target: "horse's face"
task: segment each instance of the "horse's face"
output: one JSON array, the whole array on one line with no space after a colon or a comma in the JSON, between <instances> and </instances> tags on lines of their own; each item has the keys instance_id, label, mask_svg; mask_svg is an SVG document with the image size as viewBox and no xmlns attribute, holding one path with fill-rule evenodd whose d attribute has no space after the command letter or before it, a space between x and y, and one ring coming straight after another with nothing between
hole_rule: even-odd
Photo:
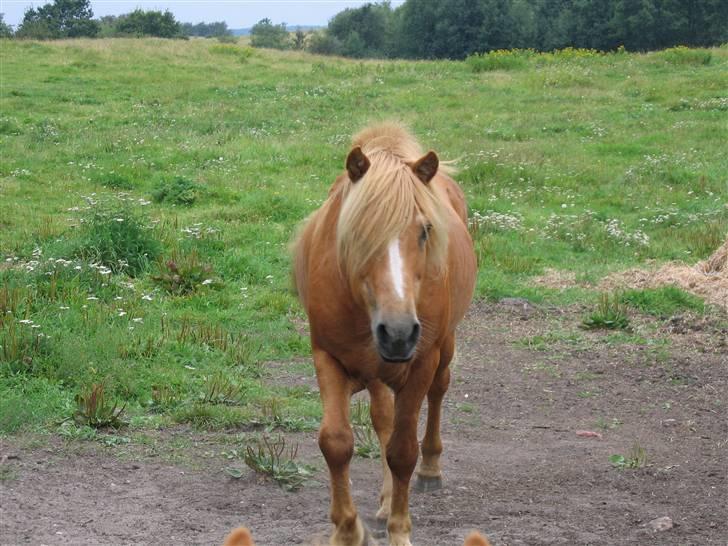
<instances>
[{"instance_id":1,"label":"horse's face","mask_svg":"<svg viewBox=\"0 0 728 546\"><path fill-rule=\"evenodd\" d=\"M417 304L419 300L421 283L426 271L426 244L430 225L426 218L418 214L416 219L396 238L389 243L386 253L375 259L362 283L363 298L369 309L372 335L379 353L384 360L390 362L404 362L411 359L415 351L420 335L420 323L417 316Z\"/></svg>"},{"instance_id":2,"label":"horse's face","mask_svg":"<svg viewBox=\"0 0 728 546\"><path fill-rule=\"evenodd\" d=\"M382 359L388 362L407 362L414 356L422 329L417 314L422 282L426 275L428 242L432 225L426 216L417 210L410 222L395 236L391 239L385 249L371 260L359 279L359 295L369 312L371 332L377 350ZM428 184L437 172L439 161L433 151L419 160L409 165L416 177L424 184ZM368 160L356 149L350 155L347 165L352 183L362 177L368 166Z\"/></svg>"}]
</instances>

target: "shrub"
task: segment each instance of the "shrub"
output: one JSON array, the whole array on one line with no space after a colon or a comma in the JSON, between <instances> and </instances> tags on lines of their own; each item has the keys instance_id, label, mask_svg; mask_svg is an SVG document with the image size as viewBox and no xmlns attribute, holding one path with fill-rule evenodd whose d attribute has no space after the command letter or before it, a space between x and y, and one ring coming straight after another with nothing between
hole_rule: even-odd
<instances>
[{"instance_id":1,"label":"shrub","mask_svg":"<svg viewBox=\"0 0 728 546\"><path fill-rule=\"evenodd\" d=\"M712 59L712 54L709 50L701 49L693 49L683 46L672 47L664 50L664 51L657 53L657 57L665 61L669 64L678 65L709 65Z\"/></svg>"},{"instance_id":2,"label":"shrub","mask_svg":"<svg viewBox=\"0 0 728 546\"><path fill-rule=\"evenodd\" d=\"M220 35L216 37L218 41L218 42L228 44L236 44L238 41L238 37L233 35Z\"/></svg>"},{"instance_id":3,"label":"shrub","mask_svg":"<svg viewBox=\"0 0 728 546\"><path fill-rule=\"evenodd\" d=\"M146 11L139 9L134 10L134 11L119 17L116 22L116 31L118 34L135 36L153 36L165 38L169 38L180 37L181 27L172 13L168 10L164 12L152 10Z\"/></svg>"},{"instance_id":4,"label":"shrub","mask_svg":"<svg viewBox=\"0 0 728 546\"><path fill-rule=\"evenodd\" d=\"M266 18L261 20L252 27L251 32L251 46L261 48L288 49L290 46L289 34L285 24L274 25L270 19Z\"/></svg>"}]
</instances>

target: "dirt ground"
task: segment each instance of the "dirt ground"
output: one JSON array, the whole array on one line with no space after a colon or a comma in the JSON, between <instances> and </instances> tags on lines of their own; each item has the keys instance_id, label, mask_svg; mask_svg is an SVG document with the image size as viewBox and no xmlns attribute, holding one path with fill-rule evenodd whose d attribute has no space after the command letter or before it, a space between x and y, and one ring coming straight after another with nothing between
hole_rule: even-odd
<instances>
[{"instance_id":1,"label":"dirt ground","mask_svg":"<svg viewBox=\"0 0 728 546\"><path fill-rule=\"evenodd\" d=\"M728 334L725 317L674 317L665 322L643 317L637 320L633 334L580 331L581 309L538 308L514 299L500 303L475 305L461 329L459 352L444 412L444 485L439 491L410 495L415 546L457 545L472 527L487 532L494 545L587 544L728 545ZM131 443L108 446L100 442L66 441L58 437L13 437L0 439L0 541L4 544L210 544L220 544L228 529L241 524L251 526L260 546L311 544L329 533L327 476L314 431L286 435L300 444L299 457L317 467L314 480L293 494L249 472L236 481L223 470L232 464L222 453L240 446L239 433L200 433L181 427L133 436ZM380 461L355 458L352 467L353 492L361 514L369 522L375 512L380 476ZM280 365L273 367L273 381L316 386L310 372L293 372ZM637 469L617 468L609 461L612 454L628 456L637 445L643 450L647 463ZM674 526L664 531L652 531L648 522L666 515ZM601 438L576 435L582 429L600 433Z\"/></svg>"}]
</instances>

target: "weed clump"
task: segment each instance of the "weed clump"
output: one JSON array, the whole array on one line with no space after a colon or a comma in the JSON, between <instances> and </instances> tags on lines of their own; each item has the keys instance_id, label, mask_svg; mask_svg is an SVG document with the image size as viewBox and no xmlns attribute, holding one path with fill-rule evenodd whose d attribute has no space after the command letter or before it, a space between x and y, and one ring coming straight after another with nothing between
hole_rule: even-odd
<instances>
[{"instance_id":1,"label":"weed clump","mask_svg":"<svg viewBox=\"0 0 728 546\"><path fill-rule=\"evenodd\" d=\"M105 392L105 387L103 383L94 384L85 391L77 395L75 399L77 407L74 417L77 423L94 428L120 428L125 424L121 417L125 408L125 404L119 408L117 402L111 403L106 399Z\"/></svg>"},{"instance_id":2,"label":"weed clump","mask_svg":"<svg viewBox=\"0 0 728 546\"><path fill-rule=\"evenodd\" d=\"M635 443L627 455L617 454L611 455L609 458L611 464L615 467L621 470L626 469L638 469L644 467L647 463L647 457L645 449L641 447L638 443Z\"/></svg>"},{"instance_id":3,"label":"weed clump","mask_svg":"<svg viewBox=\"0 0 728 546\"><path fill-rule=\"evenodd\" d=\"M161 250L161 245L151 234L140 218L127 208L113 208L107 209L101 208L95 210L90 219L86 222L86 226L75 252L77 257L103 265L112 272L117 273L124 272L131 276L136 276L146 270L149 263L157 258Z\"/></svg>"},{"instance_id":4,"label":"weed clump","mask_svg":"<svg viewBox=\"0 0 728 546\"><path fill-rule=\"evenodd\" d=\"M630 325L630 320L627 311L627 307L622 301L621 294L610 295L605 293L600 296L596 309L582 321L582 326L587 329L628 329Z\"/></svg>"},{"instance_id":5,"label":"weed clump","mask_svg":"<svg viewBox=\"0 0 728 546\"><path fill-rule=\"evenodd\" d=\"M199 260L195 251L185 255L176 253L168 260L158 262L159 273L151 277L167 292L174 295L185 295L190 294L202 287L220 288L221 282L214 277L212 266Z\"/></svg>"},{"instance_id":6,"label":"weed clump","mask_svg":"<svg viewBox=\"0 0 728 546\"><path fill-rule=\"evenodd\" d=\"M202 186L183 177L176 177L171 180L164 180L158 183L152 194L154 201L160 203L170 203L175 205L188 206L192 206L202 194L203 190Z\"/></svg>"},{"instance_id":7,"label":"weed clump","mask_svg":"<svg viewBox=\"0 0 728 546\"><path fill-rule=\"evenodd\" d=\"M248 445L243 456L245 464L257 473L267 475L288 491L299 490L312 473L312 468L308 465L302 464L296 461L298 444L287 446L285 438L281 435L274 439L264 436L254 440L253 445ZM239 477L232 473L234 477Z\"/></svg>"}]
</instances>

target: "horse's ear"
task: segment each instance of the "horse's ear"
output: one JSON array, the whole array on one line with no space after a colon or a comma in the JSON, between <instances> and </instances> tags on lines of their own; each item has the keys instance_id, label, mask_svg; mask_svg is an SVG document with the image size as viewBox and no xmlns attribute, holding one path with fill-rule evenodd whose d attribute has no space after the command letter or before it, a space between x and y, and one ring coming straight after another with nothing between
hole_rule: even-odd
<instances>
[{"instance_id":1,"label":"horse's ear","mask_svg":"<svg viewBox=\"0 0 728 546\"><path fill-rule=\"evenodd\" d=\"M438 157L434 151L429 151L427 154L415 162L410 164L410 166L415 174L423 183L428 184L437 172L439 165L439 161Z\"/></svg>"},{"instance_id":2,"label":"horse's ear","mask_svg":"<svg viewBox=\"0 0 728 546\"><path fill-rule=\"evenodd\" d=\"M346 167L349 177L352 182L356 182L362 178L370 167L370 162L359 146L352 149L347 158L346 163Z\"/></svg>"}]
</instances>

